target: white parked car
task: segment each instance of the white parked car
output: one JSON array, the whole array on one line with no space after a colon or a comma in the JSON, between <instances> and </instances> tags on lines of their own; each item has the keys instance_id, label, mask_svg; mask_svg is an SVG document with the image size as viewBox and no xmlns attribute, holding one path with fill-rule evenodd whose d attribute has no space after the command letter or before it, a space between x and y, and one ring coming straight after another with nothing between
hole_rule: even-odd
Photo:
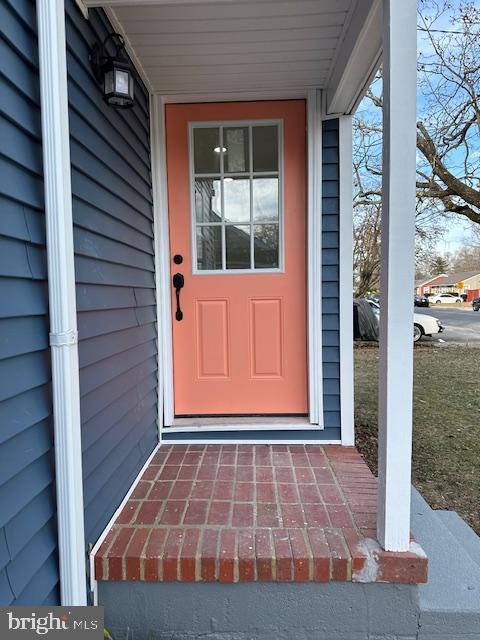
<instances>
[{"instance_id":1,"label":"white parked car","mask_svg":"<svg viewBox=\"0 0 480 640\"><path fill-rule=\"evenodd\" d=\"M380 311L380 306L378 302L369 298L367 301L369 304L377 319L379 319Z\"/></svg>"},{"instance_id":2,"label":"white parked car","mask_svg":"<svg viewBox=\"0 0 480 640\"><path fill-rule=\"evenodd\" d=\"M459 304L463 302L463 300L460 296L448 293L443 293L435 295L429 297L429 304Z\"/></svg>"},{"instance_id":3,"label":"white parked car","mask_svg":"<svg viewBox=\"0 0 480 640\"><path fill-rule=\"evenodd\" d=\"M444 331L444 327L438 319L432 316L428 315L414 313L414 319L413 338L414 342L418 342L425 335L430 336ZM371 307L377 318L379 320L380 312L380 308L379 304L372 300L368 300Z\"/></svg>"},{"instance_id":4,"label":"white parked car","mask_svg":"<svg viewBox=\"0 0 480 640\"><path fill-rule=\"evenodd\" d=\"M434 334L440 333L444 331L444 327L438 319L432 316L428 315L414 313L414 321L413 338L414 342L418 342L424 335L431 336Z\"/></svg>"}]
</instances>

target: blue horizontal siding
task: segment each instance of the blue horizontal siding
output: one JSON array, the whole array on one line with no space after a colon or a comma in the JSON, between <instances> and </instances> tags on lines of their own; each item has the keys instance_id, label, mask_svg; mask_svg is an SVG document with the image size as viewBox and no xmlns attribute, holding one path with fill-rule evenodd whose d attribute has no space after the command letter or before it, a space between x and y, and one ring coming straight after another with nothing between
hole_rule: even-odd
<instances>
[{"instance_id":1,"label":"blue horizontal siding","mask_svg":"<svg viewBox=\"0 0 480 640\"><path fill-rule=\"evenodd\" d=\"M47 418L51 415L51 406L50 379L49 382L43 386L38 386L9 398L0 402L0 423L2 427L0 431L0 445L4 443L22 431L38 423Z\"/></svg>"},{"instance_id":2,"label":"blue horizontal siding","mask_svg":"<svg viewBox=\"0 0 480 640\"><path fill-rule=\"evenodd\" d=\"M152 374L156 375L157 365L155 361L149 358L147 360L132 368L112 380L88 393L81 398L81 406L82 420L84 422L83 440L85 444L89 440L95 440L98 436L98 432L92 429L92 431L87 430L88 422L95 417L99 419L99 414L112 405L117 402L129 392L137 388L132 386L132 379L136 380L138 384L142 383Z\"/></svg>"},{"instance_id":3,"label":"blue horizontal siding","mask_svg":"<svg viewBox=\"0 0 480 640\"><path fill-rule=\"evenodd\" d=\"M15 86L21 94L35 104L39 104L40 92L39 83L32 82L32 73L35 69L31 64L13 48L5 36L0 39L0 72L7 82Z\"/></svg>"},{"instance_id":4,"label":"blue horizontal siding","mask_svg":"<svg viewBox=\"0 0 480 640\"><path fill-rule=\"evenodd\" d=\"M111 455L116 455L119 466L115 466L114 470L109 469L109 474L102 474L102 485L100 491L95 495L93 501L87 504L86 521L87 530L102 530L105 526L105 514L102 504L119 504L124 497L126 489L130 488L139 471L138 462L139 457L145 461L157 442L156 429L156 421L149 424L137 425L144 428L142 433L138 428L133 435L114 451ZM121 483L119 479L119 469L121 469ZM87 495L89 491L87 486Z\"/></svg>"},{"instance_id":5,"label":"blue horizontal siding","mask_svg":"<svg viewBox=\"0 0 480 640\"><path fill-rule=\"evenodd\" d=\"M8 41L9 45L16 53L36 67L38 63L38 59L35 32L21 19L19 14L12 10L13 6L13 2L0 3L0 23L2 26L2 37ZM19 10L22 3L16 3Z\"/></svg>"},{"instance_id":6,"label":"blue horizontal siding","mask_svg":"<svg viewBox=\"0 0 480 640\"><path fill-rule=\"evenodd\" d=\"M77 309L82 312L99 310L104 311L114 309L129 309L135 307L137 304L143 307L152 307L155 303L155 294L153 289L145 289L125 287L106 287L102 285L93 285L77 284Z\"/></svg>"},{"instance_id":7,"label":"blue horizontal siding","mask_svg":"<svg viewBox=\"0 0 480 640\"><path fill-rule=\"evenodd\" d=\"M5 276L46 280L47 276L46 259L44 247L40 247L21 241L14 240L0 236L0 272Z\"/></svg>"},{"instance_id":8,"label":"blue horizontal siding","mask_svg":"<svg viewBox=\"0 0 480 640\"><path fill-rule=\"evenodd\" d=\"M27 132L18 127L11 127L11 121L5 116L0 116L0 138L2 141L2 152L4 156L14 163L19 165L23 168L32 173L42 176L41 147L41 141L35 139ZM35 153L31 152L35 149Z\"/></svg>"},{"instance_id":9,"label":"blue horizontal siding","mask_svg":"<svg viewBox=\"0 0 480 640\"><path fill-rule=\"evenodd\" d=\"M157 364L152 195L151 186L149 144L148 95L138 77L135 85L136 106L123 112L107 106L102 99L101 88L93 76L88 56L94 43L103 40L112 29L102 10L90 10L88 21L83 18L72 0L67 0L66 8L67 63L69 96L76 288L78 322L86 543L94 543L106 525L157 442Z\"/></svg>"},{"instance_id":10,"label":"blue horizontal siding","mask_svg":"<svg viewBox=\"0 0 480 640\"><path fill-rule=\"evenodd\" d=\"M54 480L53 437L47 284L43 182L35 3L25 0L0 0L0 197L0 518L0 604L59 604L59 584Z\"/></svg>"},{"instance_id":11,"label":"blue horizontal siding","mask_svg":"<svg viewBox=\"0 0 480 640\"><path fill-rule=\"evenodd\" d=\"M0 195L0 209L2 213L0 217L0 235L21 240L25 240L34 244L45 245L45 228L43 212L29 207L25 204L20 202L16 202Z\"/></svg>"},{"instance_id":12,"label":"blue horizontal siding","mask_svg":"<svg viewBox=\"0 0 480 640\"><path fill-rule=\"evenodd\" d=\"M339 125L337 118L323 122L322 133L322 320L323 389L324 395L324 419L325 433L340 432L340 364L339 271L339 139L338 131Z\"/></svg>"},{"instance_id":13,"label":"blue horizontal siding","mask_svg":"<svg viewBox=\"0 0 480 640\"><path fill-rule=\"evenodd\" d=\"M82 339L91 338L91 337L135 327L156 321L156 317L154 305L148 306L135 306L135 303L131 308L102 310L84 312L79 314L79 332ZM131 291L135 288L130 288Z\"/></svg>"},{"instance_id":14,"label":"blue horizontal siding","mask_svg":"<svg viewBox=\"0 0 480 640\"><path fill-rule=\"evenodd\" d=\"M42 351L48 349L48 331L49 333L48 319L44 316L33 316L29 317L13 318L0 319L0 358L3 359L38 351Z\"/></svg>"},{"instance_id":15,"label":"blue horizontal siding","mask_svg":"<svg viewBox=\"0 0 480 640\"><path fill-rule=\"evenodd\" d=\"M110 429L112 425L115 425L136 406L137 402L142 402L144 397L151 392L155 390L157 383L156 372L147 370L141 373L138 366L135 371L138 375L136 386L127 390L116 397L114 396L110 398L112 401L93 415L89 420L85 422L85 435L83 441L84 450L87 450ZM132 370L130 370L127 377L130 378ZM118 377L116 383L118 387Z\"/></svg>"}]
</instances>

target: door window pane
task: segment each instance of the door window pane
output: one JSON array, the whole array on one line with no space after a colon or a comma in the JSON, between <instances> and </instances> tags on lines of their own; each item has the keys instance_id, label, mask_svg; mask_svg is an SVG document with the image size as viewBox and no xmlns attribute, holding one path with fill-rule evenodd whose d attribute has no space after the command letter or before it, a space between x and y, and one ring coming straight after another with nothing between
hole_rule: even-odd
<instances>
[{"instance_id":1,"label":"door window pane","mask_svg":"<svg viewBox=\"0 0 480 640\"><path fill-rule=\"evenodd\" d=\"M203 226L197 228L197 268L200 270L222 270L222 230L221 226Z\"/></svg>"},{"instance_id":2,"label":"door window pane","mask_svg":"<svg viewBox=\"0 0 480 640\"><path fill-rule=\"evenodd\" d=\"M225 227L226 233L226 269L251 269L250 252L250 225L230 225Z\"/></svg>"},{"instance_id":3,"label":"door window pane","mask_svg":"<svg viewBox=\"0 0 480 640\"><path fill-rule=\"evenodd\" d=\"M270 125L266 126L252 126L253 148L253 171L257 172L278 171L278 129L276 125Z\"/></svg>"},{"instance_id":4,"label":"door window pane","mask_svg":"<svg viewBox=\"0 0 480 640\"><path fill-rule=\"evenodd\" d=\"M254 262L255 268L278 268L279 264L279 225L267 224L265 225L254 225Z\"/></svg>"},{"instance_id":5,"label":"door window pane","mask_svg":"<svg viewBox=\"0 0 480 640\"><path fill-rule=\"evenodd\" d=\"M202 127L200 128L195 128L193 132L194 144L194 169L196 173L219 173L220 169L220 154L221 156L219 127L206 128Z\"/></svg>"},{"instance_id":6,"label":"door window pane","mask_svg":"<svg viewBox=\"0 0 480 640\"><path fill-rule=\"evenodd\" d=\"M243 127L239 128L224 128L223 135L223 143L226 150L224 157L224 169L226 173L239 173L249 171L249 132L248 127Z\"/></svg>"},{"instance_id":7,"label":"door window pane","mask_svg":"<svg viewBox=\"0 0 480 640\"><path fill-rule=\"evenodd\" d=\"M256 124L243 122L236 124L209 123L207 127L194 125L192 133L193 202L192 223L195 227L196 267L198 271L209 271L269 269L278 269L282 260L280 254L280 242L282 218L281 195L281 177L279 169L279 125L260 121Z\"/></svg>"},{"instance_id":8,"label":"door window pane","mask_svg":"<svg viewBox=\"0 0 480 640\"><path fill-rule=\"evenodd\" d=\"M197 223L214 222L221 222L221 183L220 179L202 178L195 178L195 210Z\"/></svg>"},{"instance_id":9,"label":"door window pane","mask_svg":"<svg viewBox=\"0 0 480 640\"><path fill-rule=\"evenodd\" d=\"M253 218L254 222L274 222L278 221L279 214L278 189L278 177L266 178L253 178Z\"/></svg>"},{"instance_id":10,"label":"door window pane","mask_svg":"<svg viewBox=\"0 0 480 640\"><path fill-rule=\"evenodd\" d=\"M250 180L247 178L224 178L224 197L225 219L228 222L250 222Z\"/></svg>"}]
</instances>

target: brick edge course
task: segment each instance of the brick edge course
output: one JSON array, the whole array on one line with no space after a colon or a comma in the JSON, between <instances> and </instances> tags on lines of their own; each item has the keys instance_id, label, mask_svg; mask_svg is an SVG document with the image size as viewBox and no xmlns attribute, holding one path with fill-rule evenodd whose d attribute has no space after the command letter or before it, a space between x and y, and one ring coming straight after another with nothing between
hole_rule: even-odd
<instances>
[{"instance_id":1,"label":"brick edge course","mask_svg":"<svg viewBox=\"0 0 480 640\"><path fill-rule=\"evenodd\" d=\"M402 553L385 552L372 538L364 538L354 529L329 528L325 529L247 529L178 527L163 529L152 527L134 528L114 526L95 556L95 579L101 580L181 581L198 582L216 581L230 583L261 581L278 582L326 582L330 581L379 582L402 584L420 584L428 582L428 559L413 539L409 552ZM154 543L160 532L162 544Z\"/></svg>"}]
</instances>

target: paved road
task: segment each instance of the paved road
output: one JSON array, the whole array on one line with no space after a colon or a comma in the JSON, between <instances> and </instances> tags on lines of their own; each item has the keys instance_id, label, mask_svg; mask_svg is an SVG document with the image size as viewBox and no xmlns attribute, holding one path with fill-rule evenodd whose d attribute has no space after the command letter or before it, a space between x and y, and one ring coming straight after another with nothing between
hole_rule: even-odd
<instances>
[{"instance_id":1,"label":"paved road","mask_svg":"<svg viewBox=\"0 0 480 640\"><path fill-rule=\"evenodd\" d=\"M433 316L439 319L445 328L444 332L433 337L432 339L424 338L426 340L438 340L438 338L447 342L467 344L480 343L480 312L474 312L470 309L457 309L443 306L437 305L433 305L428 308L415 308L415 313L425 314Z\"/></svg>"}]
</instances>

